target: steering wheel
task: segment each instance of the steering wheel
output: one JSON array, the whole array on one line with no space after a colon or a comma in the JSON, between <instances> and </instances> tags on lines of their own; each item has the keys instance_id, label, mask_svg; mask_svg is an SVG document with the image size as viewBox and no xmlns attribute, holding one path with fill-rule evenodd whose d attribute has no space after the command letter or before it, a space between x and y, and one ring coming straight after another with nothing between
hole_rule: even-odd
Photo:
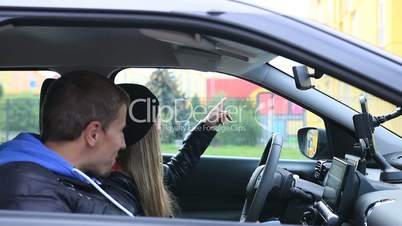
<instances>
[{"instance_id":1,"label":"steering wheel","mask_svg":"<svg viewBox=\"0 0 402 226\"><path fill-rule=\"evenodd\" d=\"M241 217L239 222L257 222L261 214L263 207L267 200L268 195L272 189L274 184L274 176L276 171L282 148L283 140L281 134L273 134L272 138L270 139L265 148L265 150L269 150L267 157L266 163L259 166L255 169L250 179L246 188L246 197L243 208ZM260 161L263 162L263 159Z\"/></svg>"}]
</instances>

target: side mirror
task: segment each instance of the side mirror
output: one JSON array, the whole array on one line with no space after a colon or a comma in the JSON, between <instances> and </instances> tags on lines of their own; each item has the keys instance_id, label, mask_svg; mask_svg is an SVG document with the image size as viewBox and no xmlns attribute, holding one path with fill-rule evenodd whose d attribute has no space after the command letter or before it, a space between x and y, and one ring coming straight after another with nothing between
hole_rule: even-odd
<instances>
[{"instance_id":1,"label":"side mirror","mask_svg":"<svg viewBox=\"0 0 402 226\"><path fill-rule=\"evenodd\" d=\"M333 158L329 151L327 138L325 130L317 128L311 127L306 127L298 130L298 142L299 148L302 154L308 158L317 160L324 159L328 159Z\"/></svg>"},{"instance_id":2,"label":"side mirror","mask_svg":"<svg viewBox=\"0 0 402 226\"><path fill-rule=\"evenodd\" d=\"M301 90L307 90L314 87L311 83L311 81L310 77L317 79L321 78L323 75L324 74L315 69L313 74L309 74L308 69L306 66L302 65L297 65L299 66L293 66L292 68L294 76L296 87Z\"/></svg>"}]
</instances>

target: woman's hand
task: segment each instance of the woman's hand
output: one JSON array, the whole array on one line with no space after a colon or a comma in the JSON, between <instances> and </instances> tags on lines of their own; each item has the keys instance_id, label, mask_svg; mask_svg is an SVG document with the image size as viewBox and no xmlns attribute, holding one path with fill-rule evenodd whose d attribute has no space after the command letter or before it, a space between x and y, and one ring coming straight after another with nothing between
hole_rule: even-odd
<instances>
[{"instance_id":1,"label":"woman's hand","mask_svg":"<svg viewBox=\"0 0 402 226\"><path fill-rule=\"evenodd\" d=\"M232 120L231 116L230 116L229 112L224 110L224 103L226 98L223 98L207 115L202 121L206 124L205 125L211 129L215 129L218 126Z\"/></svg>"}]
</instances>

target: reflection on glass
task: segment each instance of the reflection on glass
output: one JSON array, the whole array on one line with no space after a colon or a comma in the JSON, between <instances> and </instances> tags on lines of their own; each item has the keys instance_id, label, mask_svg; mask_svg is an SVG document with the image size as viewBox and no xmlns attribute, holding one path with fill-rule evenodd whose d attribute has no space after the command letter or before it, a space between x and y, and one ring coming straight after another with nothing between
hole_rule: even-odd
<instances>
[{"instance_id":1,"label":"reflection on glass","mask_svg":"<svg viewBox=\"0 0 402 226\"><path fill-rule=\"evenodd\" d=\"M318 137L318 130L312 129L311 129L307 132L307 136L306 151L308 153L306 153L309 158L313 158L316 154L317 149Z\"/></svg>"}]
</instances>

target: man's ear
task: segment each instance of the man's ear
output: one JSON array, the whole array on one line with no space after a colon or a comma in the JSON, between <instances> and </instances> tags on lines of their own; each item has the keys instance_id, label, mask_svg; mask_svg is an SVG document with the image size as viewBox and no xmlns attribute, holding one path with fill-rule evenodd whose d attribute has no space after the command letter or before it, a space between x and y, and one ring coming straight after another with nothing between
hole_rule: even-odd
<instances>
[{"instance_id":1,"label":"man's ear","mask_svg":"<svg viewBox=\"0 0 402 226\"><path fill-rule=\"evenodd\" d=\"M99 141L102 131L102 127L100 122L98 121L92 121L86 126L83 132L84 138L86 142L89 146L95 146L95 144Z\"/></svg>"}]
</instances>

